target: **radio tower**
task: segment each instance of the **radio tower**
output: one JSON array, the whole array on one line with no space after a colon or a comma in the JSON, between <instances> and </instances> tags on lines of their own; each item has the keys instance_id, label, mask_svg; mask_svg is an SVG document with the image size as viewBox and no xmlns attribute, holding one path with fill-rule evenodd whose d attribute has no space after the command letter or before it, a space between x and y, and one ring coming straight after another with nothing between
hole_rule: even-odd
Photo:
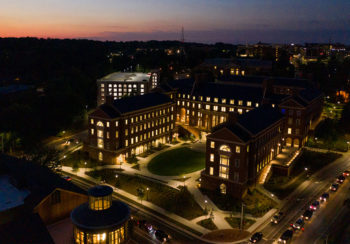
<instances>
[{"instance_id":1,"label":"radio tower","mask_svg":"<svg viewBox=\"0 0 350 244\"><path fill-rule=\"evenodd\" d=\"M181 37L180 42L183 43L185 42L184 29L183 25L182 27L181 32Z\"/></svg>"}]
</instances>

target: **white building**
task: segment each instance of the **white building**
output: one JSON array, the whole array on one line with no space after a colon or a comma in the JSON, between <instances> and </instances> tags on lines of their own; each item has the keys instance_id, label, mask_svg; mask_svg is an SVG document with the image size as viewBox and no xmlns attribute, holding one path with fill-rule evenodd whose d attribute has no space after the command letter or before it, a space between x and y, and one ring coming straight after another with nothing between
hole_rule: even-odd
<instances>
[{"instance_id":1,"label":"white building","mask_svg":"<svg viewBox=\"0 0 350 244\"><path fill-rule=\"evenodd\" d=\"M98 90L97 103L99 105L106 103L106 96L112 96L115 100L121 98L125 96L136 95L142 95L147 93L158 85L159 79L159 73L155 72L150 73L132 72L116 72L108 75L98 80L97 81Z\"/></svg>"}]
</instances>

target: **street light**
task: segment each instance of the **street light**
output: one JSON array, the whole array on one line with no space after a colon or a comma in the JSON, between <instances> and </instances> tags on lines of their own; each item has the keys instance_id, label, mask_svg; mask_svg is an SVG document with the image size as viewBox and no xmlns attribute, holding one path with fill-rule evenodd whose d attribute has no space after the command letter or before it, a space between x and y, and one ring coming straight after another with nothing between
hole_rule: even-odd
<instances>
[{"instance_id":1,"label":"street light","mask_svg":"<svg viewBox=\"0 0 350 244\"><path fill-rule=\"evenodd\" d=\"M207 200L205 198L204 202L205 204L205 208L204 210L206 213L207 209Z\"/></svg>"},{"instance_id":2,"label":"street light","mask_svg":"<svg viewBox=\"0 0 350 244\"><path fill-rule=\"evenodd\" d=\"M148 202L148 196L149 188L147 186L146 190L147 190L146 194L146 198Z\"/></svg>"},{"instance_id":3,"label":"street light","mask_svg":"<svg viewBox=\"0 0 350 244\"><path fill-rule=\"evenodd\" d=\"M304 168L306 172L308 169L307 167Z\"/></svg>"},{"instance_id":4,"label":"street light","mask_svg":"<svg viewBox=\"0 0 350 244\"><path fill-rule=\"evenodd\" d=\"M350 142L348 140L347 142L347 150L349 150L349 144Z\"/></svg>"},{"instance_id":5,"label":"street light","mask_svg":"<svg viewBox=\"0 0 350 244\"><path fill-rule=\"evenodd\" d=\"M64 155L63 158L66 158L66 155Z\"/></svg>"}]
</instances>

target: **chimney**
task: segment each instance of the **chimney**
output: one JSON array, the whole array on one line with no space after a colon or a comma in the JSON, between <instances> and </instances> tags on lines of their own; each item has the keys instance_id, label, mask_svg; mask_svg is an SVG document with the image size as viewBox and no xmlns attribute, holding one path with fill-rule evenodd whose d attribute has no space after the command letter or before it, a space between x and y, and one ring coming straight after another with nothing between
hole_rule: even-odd
<instances>
[{"instance_id":1,"label":"chimney","mask_svg":"<svg viewBox=\"0 0 350 244\"><path fill-rule=\"evenodd\" d=\"M106 98L106 104L111 105L112 105L114 100L113 96L107 95Z\"/></svg>"}]
</instances>

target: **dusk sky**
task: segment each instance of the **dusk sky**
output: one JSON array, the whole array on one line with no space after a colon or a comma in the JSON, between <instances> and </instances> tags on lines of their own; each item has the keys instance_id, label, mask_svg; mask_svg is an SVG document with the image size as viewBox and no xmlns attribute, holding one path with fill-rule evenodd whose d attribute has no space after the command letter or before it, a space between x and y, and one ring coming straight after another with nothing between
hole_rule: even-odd
<instances>
[{"instance_id":1,"label":"dusk sky","mask_svg":"<svg viewBox=\"0 0 350 244\"><path fill-rule=\"evenodd\" d=\"M302 42L328 42L329 40L350 43L350 0L30 0L29 0L0 0L0 37L22 37L26 36L60 38L86 38L90 39L123 41L134 40L180 40L181 25L185 28L185 41L212 43L220 41L231 43L253 43L259 41L277 43Z\"/></svg>"}]
</instances>

